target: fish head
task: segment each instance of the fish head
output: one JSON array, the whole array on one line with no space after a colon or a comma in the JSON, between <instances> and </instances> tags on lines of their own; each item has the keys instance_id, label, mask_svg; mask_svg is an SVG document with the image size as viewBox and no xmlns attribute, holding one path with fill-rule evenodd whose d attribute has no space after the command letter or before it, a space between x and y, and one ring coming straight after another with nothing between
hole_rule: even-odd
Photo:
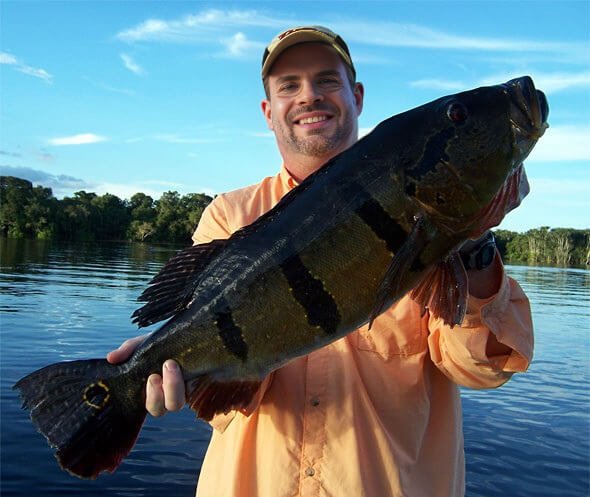
<instances>
[{"instance_id":1,"label":"fish head","mask_svg":"<svg viewBox=\"0 0 590 497\"><path fill-rule=\"evenodd\" d=\"M412 154L419 159L409 162L405 169L406 191L425 213L446 231L455 233L468 231L472 238L500 222L507 212L516 207L528 192L528 185L522 164L547 127L548 106L546 96L535 88L532 78L525 76L500 85L484 87L441 98L420 108L421 128L426 135L427 140L422 140L420 149L413 149Z\"/></svg>"}]
</instances>

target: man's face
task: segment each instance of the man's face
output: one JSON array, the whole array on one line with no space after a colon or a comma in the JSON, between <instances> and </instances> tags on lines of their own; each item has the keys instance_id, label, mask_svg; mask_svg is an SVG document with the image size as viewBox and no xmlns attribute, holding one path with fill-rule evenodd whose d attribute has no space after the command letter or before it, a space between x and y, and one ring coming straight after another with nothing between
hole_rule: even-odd
<instances>
[{"instance_id":1,"label":"man's face","mask_svg":"<svg viewBox=\"0 0 590 497\"><path fill-rule=\"evenodd\" d=\"M326 160L341 152L356 142L358 133L357 119L362 109L363 93L362 85L358 84L351 88L343 61L330 46L319 43L304 43L285 50L274 64L268 78L269 99L262 102L262 108L269 128L274 131L280 151L286 162L294 155L307 156Z\"/></svg>"}]
</instances>

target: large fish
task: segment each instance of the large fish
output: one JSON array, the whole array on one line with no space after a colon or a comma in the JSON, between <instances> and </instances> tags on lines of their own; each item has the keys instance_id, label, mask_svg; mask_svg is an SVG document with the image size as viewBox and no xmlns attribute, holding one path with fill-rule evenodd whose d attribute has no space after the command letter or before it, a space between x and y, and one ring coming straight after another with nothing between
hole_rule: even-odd
<instances>
[{"instance_id":1,"label":"large fish","mask_svg":"<svg viewBox=\"0 0 590 497\"><path fill-rule=\"evenodd\" d=\"M139 299L147 303L133 314L140 327L168 319L124 364L112 365L101 359L56 363L32 373L15 384L34 423L55 449L60 466L77 476L94 478L103 470L114 471L133 446L145 417L145 384L150 373L159 372L165 359L177 360L188 383L187 401L201 419L210 420L215 414L247 406L266 375L292 359L321 347L364 325L409 291L423 307L453 325L462 321L468 288L466 274L456 250L465 240L477 238L519 204L529 187L521 164L547 126L548 105L542 92L536 90L529 76L504 83L448 96L385 120L368 135L328 163L283 198L275 208L228 239L183 249L162 268Z\"/></svg>"}]
</instances>

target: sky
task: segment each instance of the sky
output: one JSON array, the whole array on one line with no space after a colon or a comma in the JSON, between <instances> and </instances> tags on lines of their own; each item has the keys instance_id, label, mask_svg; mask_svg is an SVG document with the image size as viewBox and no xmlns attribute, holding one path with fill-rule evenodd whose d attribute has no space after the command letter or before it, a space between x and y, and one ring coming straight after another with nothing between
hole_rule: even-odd
<instances>
[{"instance_id":1,"label":"sky","mask_svg":"<svg viewBox=\"0 0 590 497\"><path fill-rule=\"evenodd\" d=\"M364 108L358 123L363 134L388 117L443 96L484 85L497 84L528 74L547 95L550 107L549 128L525 163L532 191L519 208L506 216L499 228L521 232L542 226L590 229L590 1L355 1L230 2L138 1L22 1L0 0L0 174L16 176L50 188L58 199L80 190L129 198L139 191L157 198L165 191L216 194L251 184L277 172L282 162L272 134L266 126L259 104L264 97L259 68L264 48L278 32L297 25L318 24L330 27L347 41L365 92Z\"/></svg>"}]
</instances>

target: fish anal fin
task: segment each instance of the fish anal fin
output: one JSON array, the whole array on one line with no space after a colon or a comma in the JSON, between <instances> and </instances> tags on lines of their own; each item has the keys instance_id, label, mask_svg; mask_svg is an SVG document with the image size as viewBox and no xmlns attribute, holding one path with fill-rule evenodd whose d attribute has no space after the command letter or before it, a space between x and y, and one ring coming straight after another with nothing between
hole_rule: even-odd
<instances>
[{"instance_id":1,"label":"fish anal fin","mask_svg":"<svg viewBox=\"0 0 590 497\"><path fill-rule=\"evenodd\" d=\"M427 240L423 228L423 223L421 219L418 219L415 224L407 239L393 257L390 264L385 273L377 293L374 305L369 318L369 330L375 318L382 312L386 302L392 297L396 296L401 297L401 284L408 281L407 275L409 271L416 270L422 270L420 262L420 256Z\"/></svg>"},{"instance_id":2,"label":"fish anal fin","mask_svg":"<svg viewBox=\"0 0 590 497\"><path fill-rule=\"evenodd\" d=\"M442 318L445 323L452 327L462 322L466 312L468 287L467 276L465 270L458 254L454 252L444 261L435 266L412 291L410 295L423 310L428 309L432 316Z\"/></svg>"},{"instance_id":3,"label":"fish anal fin","mask_svg":"<svg viewBox=\"0 0 590 497\"><path fill-rule=\"evenodd\" d=\"M262 380L236 380L224 381L216 380L208 375L204 375L197 378L191 382L187 396L187 402L194 411L198 417L206 421L210 421L217 414L223 413L226 414L232 410L244 410L250 405L260 388Z\"/></svg>"}]
</instances>

